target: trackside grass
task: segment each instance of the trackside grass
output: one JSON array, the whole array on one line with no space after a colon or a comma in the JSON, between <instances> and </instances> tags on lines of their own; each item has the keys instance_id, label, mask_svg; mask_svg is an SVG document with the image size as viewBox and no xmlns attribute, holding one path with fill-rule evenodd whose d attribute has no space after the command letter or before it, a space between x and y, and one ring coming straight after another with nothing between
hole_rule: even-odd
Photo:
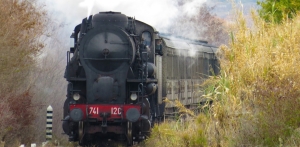
<instances>
[{"instance_id":1,"label":"trackside grass","mask_svg":"<svg viewBox=\"0 0 300 147\"><path fill-rule=\"evenodd\" d=\"M253 26L247 27L247 22L242 14L238 13L234 23L230 25L229 30L231 30L229 34L231 38L227 46L220 46L219 53L221 70L220 75L212 77L203 85L205 92L205 97L215 101L209 110L196 116L189 115L189 119L183 122L179 120L167 122L158 125L153 128L151 137L146 142L147 146L193 147L206 146L295 146L300 146L300 57L300 17L296 16L293 20L287 20L282 22L282 24L268 23L262 20L254 13L252 15Z\"/></svg>"}]
</instances>

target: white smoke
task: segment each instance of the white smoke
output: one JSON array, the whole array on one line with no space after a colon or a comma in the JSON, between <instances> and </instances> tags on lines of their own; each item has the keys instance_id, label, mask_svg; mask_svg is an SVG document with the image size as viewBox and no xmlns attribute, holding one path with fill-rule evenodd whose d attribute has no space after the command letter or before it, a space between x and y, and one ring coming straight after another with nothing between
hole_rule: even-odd
<instances>
[{"instance_id":1,"label":"white smoke","mask_svg":"<svg viewBox=\"0 0 300 147\"><path fill-rule=\"evenodd\" d=\"M196 15L196 12L197 14L199 8L203 3L207 1L208 0L191 0L193 1L186 2L182 7L182 12L188 15L188 16L192 16Z\"/></svg>"},{"instance_id":2,"label":"white smoke","mask_svg":"<svg viewBox=\"0 0 300 147\"><path fill-rule=\"evenodd\" d=\"M135 19L142 21L150 25L155 27L158 31L163 32L169 28L172 23L176 23L176 17L183 13L187 13L188 15L192 15L196 14L197 10L206 0L180 0L185 2L179 7L179 0L116 0L97 0L99 1L91 0L39 0L46 4L46 8L53 13L53 14L57 20L69 25L73 30L76 25L80 23L83 18L87 17L87 15L94 14L105 11L116 11L131 17L135 17ZM72 30L68 31L71 33Z\"/></svg>"},{"instance_id":3,"label":"white smoke","mask_svg":"<svg viewBox=\"0 0 300 147\"><path fill-rule=\"evenodd\" d=\"M80 3L79 4L80 7L87 8L87 16L88 18L90 14L91 15L92 10L94 6L95 0L86 0Z\"/></svg>"},{"instance_id":4,"label":"white smoke","mask_svg":"<svg viewBox=\"0 0 300 147\"><path fill-rule=\"evenodd\" d=\"M140 1L142 0L128 0L124 1L116 0L111 0L111 3L116 5L112 5L108 3L103 3L100 1L97 2L94 11L95 13L100 10L103 11L114 11L121 12L126 15L134 17L138 20L142 21L148 24L153 26L159 30L166 29L179 12L179 11L176 6L176 1L172 0L163 0L159 1L147 0Z\"/></svg>"}]
</instances>

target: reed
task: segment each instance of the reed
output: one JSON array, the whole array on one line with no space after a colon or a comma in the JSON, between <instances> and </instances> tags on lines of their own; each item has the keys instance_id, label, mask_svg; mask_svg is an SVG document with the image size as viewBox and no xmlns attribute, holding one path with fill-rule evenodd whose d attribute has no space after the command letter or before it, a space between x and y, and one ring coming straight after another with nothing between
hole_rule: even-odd
<instances>
[{"instance_id":1,"label":"reed","mask_svg":"<svg viewBox=\"0 0 300 147\"><path fill-rule=\"evenodd\" d=\"M147 140L148 145L181 147L182 146L290 146L300 146L300 141L299 137L300 111L300 74L298 70L300 66L299 62L300 58L300 17L296 16L293 20L286 20L281 24L267 23L263 20L253 11L252 18L253 25L249 27L245 17L238 11L234 23L228 25L229 29L230 40L227 45L221 46L218 53L220 61L221 70L220 75L212 77L202 85L206 92L203 96L213 100L213 104L207 113L203 113L184 123L180 123L177 121L166 122L154 127L151 137Z\"/></svg>"}]
</instances>

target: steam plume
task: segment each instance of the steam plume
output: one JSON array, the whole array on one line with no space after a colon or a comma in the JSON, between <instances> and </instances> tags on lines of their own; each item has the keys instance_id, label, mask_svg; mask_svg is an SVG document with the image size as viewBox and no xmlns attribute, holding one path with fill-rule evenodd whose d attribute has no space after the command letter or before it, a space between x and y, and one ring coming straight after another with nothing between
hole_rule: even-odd
<instances>
[{"instance_id":1,"label":"steam plume","mask_svg":"<svg viewBox=\"0 0 300 147\"><path fill-rule=\"evenodd\" d=\"M91 15L92 10L94 6L95 0L86 0L80 3L79 4L80 7L84 7L85 9L85 7L88 9L87 16L88 19L89 15Z\"/></svg>"}]
</instances>

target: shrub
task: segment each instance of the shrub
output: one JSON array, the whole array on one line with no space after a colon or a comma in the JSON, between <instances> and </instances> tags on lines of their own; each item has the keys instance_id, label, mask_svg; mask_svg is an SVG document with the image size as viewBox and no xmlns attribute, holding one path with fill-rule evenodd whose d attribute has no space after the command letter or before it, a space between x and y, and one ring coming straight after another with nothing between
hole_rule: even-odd
<instances>
[{"instance_id":1,"label":"shrub","mask_svg":"<svg viewBox=\"0 0 300 147\"><path fill-rule=\"evenodd\" d=\"M256 15L258 14L252 13L253 27L247 27L245 19L241 13L237 12L237 17L235 22L230 27L231 32L230 39L228 46L222 45L219 50L219 57L221 69L220 75L212 77L203 84L206 89L204 97L213 100L213 104L208 113L202 114L197 118L194 118L182 124L178 122L164 123L154 127L152 135L148 141L149 144L154 144L158 146L193 146L196 144L198 146L299 146L300 102L300 74L298 70L300 67L299 61L300 57L300 17L296 16L293 20L285 20L281 24L266 22Z\"/></svg>"},{"instance_id":2,"label":"shrub","mask_svg":"<svg viewBox=\"0 0 300 147\"><path fill-rule=\"evenodd\" d=\"M28 134L31 129L32 120L34 117L34 112L31 103L32 94L30 88L33 82L33 78L31 72L35 67L36 57L41 49L43 48L43 43L40 37L43 35L45 27L45 13L37 4L34 0L30 1L24 0L0 0L0 13L1 11L0 20L0 44L1 48L0 53L0 58L1 62L0 67L0 91L1 95L0 102L0 112L1 116L0 121L0 137L1 141L5 141L7 146L8 145L16 140L21 141L25 143L29 142L32 136Z\"/></svg>"},{"instance_id":3,"label":"shrub","mask_svg":"<svg viewBox=\"0 0 300 147\"><path fill-rule=\"evenodd\" d=\"M267 23L259 18L254 12L253 17L254 24L253 28L247 28L245 19L240 14L231 34L231 41L228 46L223 46L220 48L221 56L221 65L222 73L215 84L216 86L220 86L221 81L226 80L228 84L227 93L221 95L219 90L224 91L224 87L213 92L216 100L214 110L218 122L225 122L229 128L235 128L227 132L232 134L229 138L235 142L235 145L244 145L255 146L259 145L268 146L274 146L279 145L289 138L293 132L300 125L300 118L298 114L300 110L299 100L300 94L298 81L300 80L300 75L297 70L299 66L298 62L300 58L299 50L300 40L299 22L300 17L296 17L294 21L289 20L284 22L280 25L273 23ZM223 139L225 139L226 133L226 129L219 128L224 132ZM224 118L225 115L225 121L219 117Z\"/></svg>"}]
</instances>

